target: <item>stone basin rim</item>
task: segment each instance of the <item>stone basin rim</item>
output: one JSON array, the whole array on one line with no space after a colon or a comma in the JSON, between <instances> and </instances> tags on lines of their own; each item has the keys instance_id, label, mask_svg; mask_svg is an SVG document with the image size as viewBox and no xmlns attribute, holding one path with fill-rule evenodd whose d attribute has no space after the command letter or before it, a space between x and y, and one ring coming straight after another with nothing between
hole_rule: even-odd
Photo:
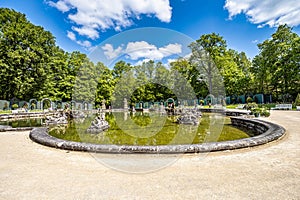
<instances>
[{"instance_id":1,"label":"stone basin rim","mask_svg":"<svg viewBox=\"0 0 300 200\"><path fill-rule=\"evenodd\" d=\"M83 151L87 152L96 153L106 153L129 154L133 153L156 154L168 154L191 153L199 153L230 150L252 147L265 144L283 137L286 131L282 126L269 122L256 119L251 119L239 117L231 117L232 122L244 124L244 125L254 128L262 133L257 133L257 135L252 137L242 139L218 142L214 142L198 144L167 145L151 145L147 146L131 145L121 145L99 144L79 142L69 141L56 138L48 134L47 127L41 127L35 128L30 132L29 136L31 140L37 143L47 146L65 150Z\"/></svg>"}]
</instances>

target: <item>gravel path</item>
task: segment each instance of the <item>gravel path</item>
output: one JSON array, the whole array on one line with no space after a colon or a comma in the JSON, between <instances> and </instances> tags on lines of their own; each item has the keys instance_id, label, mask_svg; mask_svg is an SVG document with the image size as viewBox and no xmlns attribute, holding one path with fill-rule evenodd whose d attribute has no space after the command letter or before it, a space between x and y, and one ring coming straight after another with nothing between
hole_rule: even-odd
<instances>
[{"instance_id":1,"label":"gravel path","mask_svg":"<svg viewBox=\"0 0 300 200\"><path fill-rule=\"evenodd\" d=\"M280 140L258 147L233 151L217 152L207 154L165 155L161 156L137 154L133 155L92 154L81 152L72 152L50 148L32 142L29 138L29 131L0 133L0 199L265 199L300 199L300 112L294 111L271 111L271 117L265 119L279 124L286 128L288 134Z\"/></svg>"}]
</instances>

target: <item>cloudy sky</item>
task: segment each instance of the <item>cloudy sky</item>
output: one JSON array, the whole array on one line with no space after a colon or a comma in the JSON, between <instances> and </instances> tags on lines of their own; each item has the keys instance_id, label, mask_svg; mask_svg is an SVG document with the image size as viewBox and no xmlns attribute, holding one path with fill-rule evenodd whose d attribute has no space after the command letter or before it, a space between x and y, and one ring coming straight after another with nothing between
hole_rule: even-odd
<instances>
[{"instance_id":1,"label":"cloudy sky","mask_svg":"<svg viewBox=\"0 0 300 200\"><path fill-rule=\"evenodd\" d=\"M296 33L300 34L300 0L294 0L170 0L39 0L23 0L1 0L0 7L7 7L26 14L27 18L34 24L43 26L47 30L51 31L56 38L57 44L66 51L72 51L77 50L87 54L96 50L101 51L107 60L112 60L121 56L134 61L154 59L152 60L172 59L173 54L184 56L188 42L198 39L200 35L214 32L220 34L227 41L228 47L240 51L244 51L252 59L258 52L257 44L267 39L275 32L278 25L287 23ZM132 31L140 28L146 28L146 31ZM159 27L153 29L147 27Z\"/></svg>"}]
</instances>

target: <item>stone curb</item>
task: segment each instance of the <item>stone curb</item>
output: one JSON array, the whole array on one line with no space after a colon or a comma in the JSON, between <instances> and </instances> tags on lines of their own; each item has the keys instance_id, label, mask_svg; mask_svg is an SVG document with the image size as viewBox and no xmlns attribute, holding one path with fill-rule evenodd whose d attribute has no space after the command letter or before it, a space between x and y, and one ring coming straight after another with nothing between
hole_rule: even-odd
<instances>
[{"instance_id":1,"label":"stone curb","mask_svg":"<svg viewBox=\"0 0 300 200\"><path fill-rule=\"evenodd\" d=\"M10 127L6 128L0 128L0 132L13 131L26 131L31 130L34 128L32 127L21 127L15 128Z\"/></svg>"},{"instance_id":2,"label":"stone curb","mask_svg":"<svg viewBox=\"0 0 300 200\"><path fill-rule=\"evenodd\" d=\"M231 117L232 123L234 126L238 126L251 129L257 134L253 137L236 140L220 142L215 142L199 144L181 145L166 145L148 146L126 145L108 145L96 144L77 142L68 141L56 138L49 135L46 127L38 128L34 128L30 133L30 139L40 144L51 147L67 150L84 151L98 153L136 153L159 154L191 153L196 153L216 151L231 150L251 147L264 144L278 139L285 134L285 129L282 127L276 124L255 119L250 119L238 117Z\"/></svg>"},{"instance_id":3,"label":"stone curb","mask_svg":"<svg viewBox=\"0 0 300 200\"><path fill-rule=\"evenodd\" d=\"M44 117L49 115L53 115L54 113L47 112L49 113L47 113L39 112L37 113L22 113L6 114L0 114L0 120L18 119L27 118L39 118Z\"/></svg>"}]
</instances>

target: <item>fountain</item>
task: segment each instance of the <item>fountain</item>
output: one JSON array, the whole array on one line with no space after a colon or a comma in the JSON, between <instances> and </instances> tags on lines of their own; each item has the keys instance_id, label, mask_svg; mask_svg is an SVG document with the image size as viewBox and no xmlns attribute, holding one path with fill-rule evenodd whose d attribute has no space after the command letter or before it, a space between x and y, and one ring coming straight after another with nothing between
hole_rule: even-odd
<instances>
[{"instance_id":1,"label":"fountain","mask_svg":"<svg viewBox=\"0 0 300 200\"><path fill-rule=\"evenodd\" d=\"M106 130L110 127L108 122L105 119L105 113L100 113L92 122L90 127L87 129L87 133L90 133L97 134Z\"/></svg>"},{"instance_id":2,"label":"fountain","mask_svg":"<svg viewBox=\"0 0 300 200\"><path fill-rule=\"evenodd\" d=\"M185 108L183 107L175 109L173 113L168 116L162 103L157 111L148 113L139 112L131 113L129 117L122 112L109 113L99 112L95 118L87 116L79 123L69 123L65 131L61 128L55 132L55 129L50 129L46 127L33 129L30 134L31 139L39 143L50 146L71 150L87 151L107 153L182 153L201 152L216 151L243 148L264 144L277 139L284 135L285 131L282 127L268 122L238 117L231 117L232 125L228 122L224 125L224 120L231 120L226 116L229 112L221 112L218 109L215 114L210 112L202 114L198 108ZM48 116L46 120L46 125L53 124L68 123L69 120L63 112L52 117ZM121 120L122 127L119 126L116 119ZM218 135L214 130L219 130L223 132ZM242 131L235 127L244 127ZM251 132L244 132L245 128ZM125 107L126 99L123 103ZM67 140L73 138L71 142ZM87 122L90 126L86 127ZM234 112L232 115L238 115ZM84 117L80 113L79 116Z\"/></svg>"},{"instance_id":3,"label":"fountain","mask_svg":"<svg viewBox=\"0 0 300 200\"><path fill-rule=\"evenodd\" d=\"M199 124L199 122L198 118L190 113L184 113L180 115L177 119L177 123L182 124L197 125Z\"/></svg>"},{"instance_id":4,"label":"fountain","mask_svg":"<svg viewBox=\"0 0 300 200\"><path fill-rule=\"evenodd\" d=\"M78 110L79 111L72 111L72 118L75 119L79 119L87 117L85 116L87 115L83 112Z\"/></svg>"},{"instance_id":5,"label":"fountain","mask_svg":"<svg viewBox=\"0 0 300 200\"><path fill-rule=\"evenodd\" d=\"M46 120L45 123L46 125L57 124L68 124L67 115L66 116L65 112L61 111L63 112L59 112L52 116L46 116Z\"/></svg>"}]
</instances>

